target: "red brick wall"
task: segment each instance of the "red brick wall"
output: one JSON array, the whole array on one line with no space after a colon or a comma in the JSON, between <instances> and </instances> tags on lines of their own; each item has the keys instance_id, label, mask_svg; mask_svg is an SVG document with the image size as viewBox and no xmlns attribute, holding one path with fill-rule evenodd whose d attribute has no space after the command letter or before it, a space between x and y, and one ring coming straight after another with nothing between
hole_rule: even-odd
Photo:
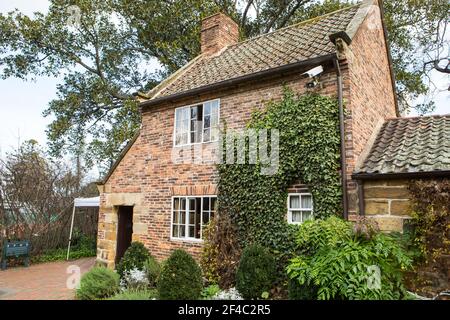
<instances>
[{"instance_id":1,"label":"red brick wall","mask_svg":"<svg viewBox=\"0 0 450 320\"><path fill-rule=\"evenodd\" d=\"M350 52L346 55L349 71L344 81L346 89L344 93L347 113L346 122L346 153L350 198L350 213L357 213L356 183L352 181L350 176L359 161L367 144L380 122L387 118L396 116L394 93L392 86L386 46L378 6L372 6L371 11L361 27L357 32L350 46Z\"/></svg>"},{"instance_id":2,"label":"red brick wall","mask_svg":"<svg viewBox=\"0 0 450 320\"><path fill-rule=\"evenodd\" d=\"M221 13L216 14L206 18L202 21L201 38L201 52L205 54L210 55L214 54L218 52L223 48L233 44L237 43L239 38L239 29L237 24L231 18Z\"/></svg>"},{"instance_id":3,"label":"red brick wall","mask_svg":"<svg viewBox=\"0 0 450 320\"><path fill-rule=\"evenodd\" d=\"M141 134L117 167L103 188L99 231L99 248L109 248L108 257L102 260L111 261L114 257L114 240L107 237L104 232L106 218L105 213L114 214L110 205L106 200L106 195L129 193L138 193L142 195L135 222L146 226L146 234L134 235L133 239L143 242L149 249L151 253L160 259L166 258L174 248L183 248L197 257L202 244L170 239L171 211L171 198L174 193L201 194L199 190L195 191L193 187L198 186L202 189L213 190L218 178L214 165L174 164L171 160L173 145L174 116L175 108L182 106L219 98L220 102L220 122L226 121L228 128L233 129L243 128L250 117L253 110L264 107L269 100L278 100L282 98L283 85L287 85L297 93L305 92L305 83L310 80L302 78L300 70L294 74L264 81L255 82L229 90L204 95L191 99L163 105L144 112L143 116ZM322 88L319 92L331 96L336 96L336 76L333 70L329 70L321 76Z\"/></svg>"}]
</instances>

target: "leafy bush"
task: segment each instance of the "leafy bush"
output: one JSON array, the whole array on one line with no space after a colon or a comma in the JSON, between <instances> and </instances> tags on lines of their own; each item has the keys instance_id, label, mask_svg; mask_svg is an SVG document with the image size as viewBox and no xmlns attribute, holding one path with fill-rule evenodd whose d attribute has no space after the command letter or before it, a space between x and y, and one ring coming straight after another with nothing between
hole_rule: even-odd
<instances>
[{"instance_id":1,"label":"leafy bush","mask_svg":"<svg viewBox=\"0 0 450 320\"><path fill-rule=\"evenodd\" d=\"M185 251L177 249L172 253L163 266L158 283L158 290L160 298L164 300L194 300L199 298L202 288L202 284L201 269L193 258Z\"/></svg>"},{"instance_id":2,"label":"leafy bush","mask_svg":"<svg viewBox=\"0 0 450 320\"><path fill-rule=\"evenodd\" d=\"M79 233L72 244L70 252L70 259L74 260L86 257L96 257L96 241L95 237L89 237ZM43 251L42 253L31 257L32 263L37 263L57 261L62 261L66 260L67 256L67 247L62 247Z\"/></svg>"},{"instance_id":3,"label":"leafy bush","mask_svg":"<svg viewBox=\"0 0 450 320\"><path fill-rule=\"evenodd\" d=\"M136 268L140 270L143 270L144 263L150 258L150 254L143 244L139 242L133 242L127 250L121 260L116 267L116 269L121 278L124 276L124 273L133 269Z\"/></svg>"},{"instance_id":4,"label":"leafy bush","mask_svg":"<svg viewBox=\"0 0 450 320\"><path fill-rule=\"evenodd\" d=\"M331 217L325 220L318 220L308 221L301 225L298 233L297 242L299 246L299 255L292 260L287 270L291 279L302 285L317 287L317 299L325 300L332 299L399 299L406 298L407 294L402 282L402 271L410 267L412 262L401 245L388 235L380 233L375 234L368 238L357 230L360 226L354 230L352 223L344 221L336 217ZM369 231L370 225L365 227Z\"/></svg>"},{"instance_id":5,"label":"leafy bush","mask_svg":"<svg viewBox=\"0 0 450 320\"><path fill-rule=\"evenodd\" d=\"M117 294L107 299L108 300L152 300L157 298L157 292L154 288L153 290L127 290Z\"/></svg>"},{"instance_id":6,"label":"leafy bush","mask_svg":"<svg viewBox=\"0 0 450 320\"><path fill-rule=\"evenodd\" d=\"M108 298L118 292L119 288L119 275L113 271L109 269L102 267L95 267L82 276L80 283L80 288L76 290L76 295L77 299L84 300L91 300Z\"/></svg>"},{"instance_id":7,"label":"leafy bush","mask_svg":"<svg viewBox=\"0 0 450 320\"><path fill-rule=\"evenodd\" d=\"M123 276L120 281L120 284L121 288L129 290L146 290L149 286L149 281L147 277L147 275L145 271L134 268L129 271L125 271Z\"/></svg>"},{"instance_id":8,"label":"leafy bush","mask_svg":"<svg viewBox=\"0 0 450 320\"><path fill-rule=\"evenodd\" d=\"M308 185L314 199L314 213L317 218L340 213L342 194L339 173L339 122L337 100L332 98L315 94L297 95L286 87L282 100L270 102L265 110L260 109L252 114L252 119L247 124L248 128L257 131L267 129L268 140L274 132L270 129L279 129L279 161L274 174L264 174L269 168L257 159L256 164L238 165L223 163L218 166L219 214L229 216L237 229L238 242L242 248L257 242L262 246L271 248L272 253L277 261L279 280L284 280L284 267L292 256L295 244L296 227L288 224L286 218L286 209L287 189L296 180ZM228 139L223 138L224 154L230 153ZM246 137L244 149L248 157L250 140ZM225 131L226 136L234 134L232 130ZM235 143L237 149L239 144Z\"/></svg>"},{"instance_id":9,"label":"leafy bush","mask_svg":"<svg viewBox=\"0 0 450 320\"><path fill-rule=\"evenodd\" d=\"M202 290L201 295L202 299L210 299L214 296L221 291L220 288L217 284L214 284L207 287Z\"/></svg>"},{"instance_id":10,"label":"leafy bush","mask_svg":"<svg viewBox=\"0 0 450 320\"><path fill-rule=\"evenodd\" d=\"M317 296L317 288L313 285L308 286L306 285L301 285L294 279L289 279L288 284L288 296L290 300L315 300Z\"/></svg>"},{"instance_id":11,"label":"leafy bush","mask_svg":"<svg viewBox=\"0 0 450 320\"><path fill-rule=\"evenodd\" d=\"M201 259L201 265L204 277L211 283L217 283L222 288L229 288L235 285L236 271L240 256L241 251L238 241L237 231L235 226L227 214L220 214L210 221L207 227L204 231L204 242Z\"/></svg>"},{"instance_id":12,"label":"leafy bush","mask_svg":"<svg viewBox=\"0 0 450 320\"><path fill-rule=\"evenodd\" d=\"M150 287L156 287L161 271L161 267L157 260L152 256L150 256L144 263L143 267L143 271L144 271L148 280L148 283Z\"/></svg>"},{"instance_id":13,"label":"leafy bush","mask_svg":"<svg viewBox=\"0 0 450 320\"><path fill-rule=\"evenodd\" d=\"M263 293L269 291L272 287L276 278L276 262L272 255L265 250L262 246L255 244L245 248L243 251L236 275L236 287L245 299L254 299L261 298Z\"/></svg>"}]
</instances>

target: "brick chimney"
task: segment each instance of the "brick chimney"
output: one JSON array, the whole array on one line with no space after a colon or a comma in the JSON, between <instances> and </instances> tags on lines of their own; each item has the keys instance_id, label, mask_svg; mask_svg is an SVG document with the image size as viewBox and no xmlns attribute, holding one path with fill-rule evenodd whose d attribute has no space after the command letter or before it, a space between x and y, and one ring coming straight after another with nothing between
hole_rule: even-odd
<instances>
[{"instance_id":1,"label":"brick chimney","mask_svg":"<svg viewBox=\"0 0 450 320\"><path fill-rule=\"evenodd\" d=\"M237 43L239 38L239 29L237 23L233 21L230 17L222 13L218 13L211 16L207 17L202 20L201 35L201 53L207 55L213 55L217 53L222 49L230 45Z\"/></svg>"}]
</instances>

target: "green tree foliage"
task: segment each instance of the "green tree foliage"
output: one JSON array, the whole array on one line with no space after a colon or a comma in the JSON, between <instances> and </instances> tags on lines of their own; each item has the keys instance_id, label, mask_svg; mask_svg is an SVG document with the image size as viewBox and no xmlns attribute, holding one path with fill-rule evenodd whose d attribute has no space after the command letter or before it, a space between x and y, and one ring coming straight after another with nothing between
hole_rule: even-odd
<instances>
[{"instance_id":1,"label":"green tree foliage","mask_svg":"<svg viewBox=\"0 0 450 320\"><path fill-rule=\"evenodd\" d=\"M133 242L130 246L126 251L124 255L116 267L118 273L122 278L124 275L124 273L133 269L136 268L140 270L144 270L144 266L150 257L151 257L149 252L142 243L138 242Z\"/></svg>"},{"instance_id":2,"label":"green tree foliage","mask_svg":"<svg viewBox=\"0 0 450 320\"><path fill-rule=\"evenodd\" d=\"M292 259L287 271L291 279L297 281L300 286L313 287L317 292L316 298L321 300L338 299L376 299L400 299L407 298L407 294L402 282L402 272L411 267L411 260L396 240L385 234L368 232L363 235L360 231L355 232L359 227L355 229L352 224L336 217L331 217L324 220L307 221L300 226L297 236L299 255ZM375 268L379 268L379 274L376 273ZM368 225L366 230L372 229Z\"/></svg>"},{"instance_id":3,"label":"green tree foliage","mask_svg":"<svg viewBox=\"0 0 450 320\"><path fill-rule=\"evenodd\" d=\"M107 298L112 296L119 291L119 275L113 271L109 269L102 267L96 267L91 270L82 276L80 283L80 288L76 290L76 295L77 299L82 300L94 300Z\"/></svg>"},{"instance_id":4,"label":"green tree foliage","mask_svg":"<svg viewBox=\"0 0 450 320\"><path fill-rule=\"evenodd\" d=\"M236 288L245 299L256 299L261 298L264 292L269 292L275 284L276 278L276 263L274 257L263 247L259 245L250 245L243 250L241 258L236 275Z\"/></svg>"},{"instance_id":5,"label":"green tree foliage","mask_svg":"<svg viewBox=\"0 0 450 320\"><path fill-rule=\"evenodd\" d=\"M195 300L200 298L202 287L201 269L193 258L185 251L177 249L171 255L164 264L158 284L158 290L160 299L167 300Z\"/></svg>"},{"instance_id":6,"label":"green tree foliage","mask_svg":"<svg viewBox=\"0 0 450 320\"><path fill-rule=\"evenodd\" d=\"M219 0L156 1L146 0L51 0L48 14L38 13L31 17L16 11L0 15L0 71L3 78L12 77L27 79L43 76L59 76L63 78L57 88L58 97L50 102L44 115L55 117L47 131L53 156L69 152L85 158L87 166L97 163L108 169L127 141L131 139L139 127L140 117L134 92L149 90L165 76L175 71L199 53L200 23L202 18L220 10L230 15L239 23L242 39L261 34L350 5L350 0L251 0L241 1ZM429 94L431 84L428 77L432 69L450 73L449 66L444 63L447 56L448 42L444 36L450 12L450 4L445 0L430 1L424 0L411 0L405 1L385 0L386 23L393 56L393 64L397 78L398 96L402 109L414 107L421 112L429 111L433 106L432 102L415 106L411 104L418 95ZM74 5L80 7L80 24L72 26L68 24L69 14L67 7ZM161 68L157 73L153 67L156 62Z\"/></svg>"},{"instance_id":7,"label":"green tree foliage","mask_svg":"<svg viewBox=\"0 0 450 320\"><path fill-rule=\"evenodd\" d=\"M313 94L301 96L297 96L287 89L283 98L280 102L271 103L265 111L255 113L248 127L258 129L279 129L279 162L278 171L273 175L265 175L261 173L261 164L243 165L225 164L219 165L219 214L229 215L236 226L241 247L256 243L268 248L275 254L281 268L293 252L295 245L294 239L296 227L287 223L286 214L287 189L289 185L298 180L308 185L314 199L314 213L317 218L340 213L341 205L341 193L339 173L339 149L338 110L336 99Z\"/></svg>"}]
</instances>

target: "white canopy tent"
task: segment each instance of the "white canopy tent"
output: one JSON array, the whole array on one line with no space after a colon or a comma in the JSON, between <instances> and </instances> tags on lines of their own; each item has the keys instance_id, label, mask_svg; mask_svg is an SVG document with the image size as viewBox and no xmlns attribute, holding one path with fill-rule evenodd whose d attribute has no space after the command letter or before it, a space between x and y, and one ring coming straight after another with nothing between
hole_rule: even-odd
<instances>
[{"instance_id":1,"label":"white canopy tent","mask_svg":"<svg viewBox=\"0 0 450 320\"><path fill-rule=\"evenodd\" d=\"M74 199L74 203L71 221L69 240L67 252L67 260L69 260L71 242L72 240L72 236L73 230L74 220L76 209L77 208L100 207L100 197L93 197L91 198L76 198Z\"/></svg>"}]
</instances>

